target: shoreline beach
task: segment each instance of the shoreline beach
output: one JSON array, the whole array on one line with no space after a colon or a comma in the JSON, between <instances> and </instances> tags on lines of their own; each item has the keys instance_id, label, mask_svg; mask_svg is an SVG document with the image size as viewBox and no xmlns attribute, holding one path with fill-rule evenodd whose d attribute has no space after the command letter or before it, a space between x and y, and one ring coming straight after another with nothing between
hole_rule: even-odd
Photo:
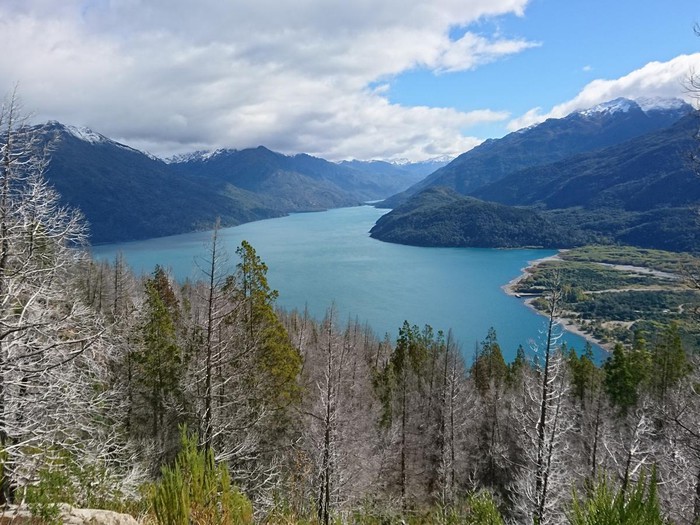
<instances>
[{"instance_id":1,"label":"shoreline beach","mask_svg":"<svg viewBox=\"0 0 700 525\"><path fill-rule=\"evenodd\" d=\"M531 309L538 314L546 317L546 315L535 307L533 303L537 296L529 295L525 297L521 296L515 289L517 285L531 274L533 270L543 263L551 261L562 260L561 253L568 251L566 250L559 250L557 254L530 261L526 267L522 268L520 274L501 287L506 294L523 300L524 305ZM591 334L584 331L574 318L564 316L557 319L562 328L609 352L613 349L611 343L607 342L603 342Z\"/></svg>"}]
</instances>

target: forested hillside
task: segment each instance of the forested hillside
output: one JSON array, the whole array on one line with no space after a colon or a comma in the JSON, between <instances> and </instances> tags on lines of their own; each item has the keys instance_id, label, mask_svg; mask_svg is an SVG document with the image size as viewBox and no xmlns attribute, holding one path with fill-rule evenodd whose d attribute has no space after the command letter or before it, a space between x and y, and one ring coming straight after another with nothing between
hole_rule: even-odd
<instances>
[{"instance_id":1,"label":"forested hillside","mask_svg":"<svg viewBox=\"0 0 700 525\"><path fill-rule=\"evenodd\" d=\"M697 145L698 115L692 113L667 128L648 133L613 146L569 157L558 162L539 165L515 171L495 181L472 190L466 196L442 190L443 199L436 198L438 191L432 187L414 196L380 219L372 231L373 237L391 242L431 246L466 246L489 247L553 246L562 248L598 242L675 251L700 251L700 240L697 236L697 207L700 200L700 181L690 158ZM514 236L505 223L519 230L525 216L529 218L521 232ZM430 198L422 194L433 190Z\"/></svg>"},{"instance_id":2,"label":"forested hillside","mask_svg":"<svg viewBox=\"0 0 700 525\"><path fill-rule=\"evenodd\" d=\"M304 211L317 211L337 207L357 205L365 201L381 199L416 182L426 168L421 164L399 168L390 164L376 163L338 164L304 154L289 156L274 152L262 146L243 150L219 150L212 152L200 152L164 161L110 139L91 130L52 121L33 128L36 139L52 151L44 173L47 180L59 191L62 204L80 209L90 224L90 241L95 244L157 237L207 229L219 218L223 226L229 226Z\"/></svg>"},{"instance_id":3,"label":"forested hillside","mask_svg":"<svg viewBox=\"0 0 700 525\"><path fill-rule=\"evenodd\" d=\"M183 177L175 177L166 163L94 133L88 134L83 130L72 130L54 121L34 129L41 142L52 150L44 176L60 193L62 204L80 209L90 223L90 241L100 243L170 235L210 227L218 216L224 224L232 225L282 215L283 211L264 203L259 196L239 188L230 187L227 192L219 192L210 185Z\"/></svg>"},{"instance_id":4,"label":"forested hillside","mask_svg":"<svg viewBox=\"0 0 700 525\"><path fill-rule=\"evenodd\" d=\"M453 246L516 248L530 246L549 248L565 248L584 243L594 237L576 228L551 220L544 214L532 209L518 208L485 201L460 195L447 187L428 188L410 199L406 203L380 218L371 230L371 236L383 241L420 246Z\"/></svg>"},{"instance_id":5,"label":"forested hillside","mask_svg":"<svg viewBox=\"0 0 700 525\"><path fill-rule=\"evenodd\" d=\"M444 186L464 195L471 195L475 190L526 169L555 163L577 155L603 149L670 126L692 111L692 107L681 100L640 102L626 99L616 99L589 109L572 113L564 118L550 119L540 124L513 132L499 139L491 139L464 153L423 180L404 191L387 199L382 205L393 208L402 204L410 197L428 188Z\"/></svg>"},{"instance_id":6,"label":"forested hillside","mask_svg":"<svg viewBox=\"0 0 700 525\"><path fill-rule=\"evenodd\" d=\"M609 523L697 523L700 518L700 370L697 348L684 348L674 325L635 335L632 345L617 345L605 365L596 367L588 350L562 348L558 320L564 285L552 278L543 295L548 314L530 349L520 349L513 363L504 362L495 329L486 333L473 361L467 364L450 333L404 323L396 341L382 340L357 323L341 324L331 306L324 320L312 320L303 312L277 312L265 264L245 241L234 254L223 253L214 228L208 252L199 262L200 279L177 284L161 266L142 279L133 275L119 257L112 264L92 262L81 249L85 234L79 215L58 205L58 196L41 178L45 162L9 108L0 117L10 139L3 143L0 171L0 445L2 503L25 501L46 523L56 519L56 503L115 508L140 516L146 523L414 523L591 523L589 517L605 512Z\"/></svg>"}]
</instances>

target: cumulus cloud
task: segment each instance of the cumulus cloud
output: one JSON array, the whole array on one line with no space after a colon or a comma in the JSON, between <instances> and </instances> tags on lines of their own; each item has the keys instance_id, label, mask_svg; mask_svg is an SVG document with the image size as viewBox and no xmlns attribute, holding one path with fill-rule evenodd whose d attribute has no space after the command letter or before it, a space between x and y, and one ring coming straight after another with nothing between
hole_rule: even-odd
<instances>
[{"instance_id":1,"label":"cumulus cloud","mask_svg":"<svg viewBox=\"0 0 700 525\"><path fill-rule=\"evenodd\" d=\"M689 55L681 55L667 62L654 61L618 79L597 79L587 84L575 98L552 107L548 112L542 112L542 108L537 107L512 120L508 124L508 130L513 131L542 122L549 118L560 118L580 109L585 109L610 100L621 97L633 99L654 97L667 98L683 98L690 103L694 102L693 96L685 91L684 85L692 71L700 70L700 52Z\"/></svg>"},{"instance_id":2,"label":"cumulus cloud","mask_svg":"<svg viewBox=\"0 0 700 525\"><path fill-rule=\"evenodd\" d=\"M0 43L6 51L0 55L0 79L8 83L4 91L17 81L25 106L34 109L38 119L53 119L87 126L131 145L164 155L204 148L266 146L285 152L307 152L331 158L420 158L458 153L474 146L479 140L462 135L469 125L507 120L507 113L484 110L467 112L446 108L408 107L390 103L385 89L369 87L408 70L423 67L438 73L468 70L538 44L524 40L477 34L465 30L475 21L506 14L522 15L529 0L357 0L353 2L246 0L199 0L196 6L184 0L6 0L0 4ZM463 36L450 39L450 31L461 27Z\"/></svg>"}]
</instances>

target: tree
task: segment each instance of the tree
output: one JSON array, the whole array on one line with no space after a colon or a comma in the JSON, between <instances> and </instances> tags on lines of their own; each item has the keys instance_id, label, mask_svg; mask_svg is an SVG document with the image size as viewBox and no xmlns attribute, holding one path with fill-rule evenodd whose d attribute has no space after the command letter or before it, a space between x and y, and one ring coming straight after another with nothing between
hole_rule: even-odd
<instances>
[{"instance_id":1,"label":"tree","mask_svg":"<svg viewBox=\"0 0 700 525\"><path fill-rule=\"evenodd\" d=\"M565 452L568 444L565 438L571 425L567 401L568 383L565 365L565 357L558 344L562 333L557 321L562 293L560 282L556 277L550 284L547 297L548 319L544 333L544 344L533 348L536 358L534 370L525 376L523 395L514 415L520 426L525 441L522 446L524 453L518 483L521 498L516 507L522 518L527 519L538 525L555 522L561 513L561 500L565 496L564 485L566 466Z\"/></svg>"},{"instance_id":2,"label":"tree","mask_svg":"<svg viewBox=\"0 0 700 525\"><path fill-rule=\"evenodd\" d=\"M626 350L621 343L617 343L614 348L612 356L604 363L605 377L605 387L611 401L623 415L638 403L638 390L640 386L648 377L650 366L650 356L644 343L631 350Z\"/></svg>"},{"instance_id":3,"label":"tree","mask_svg":"<svg viewBox=\"0 0 700 525\"><path fill-rule=\"evenodd\" d=\"M86 240L86 230L80 213L60 205L58 196L42 177L49 158L45 141L25 125L21 117L17 97L13 94L0 109L0 454L2 458L2 501L6 502L12 498L11 486L25 486L35 480L38 469L58 455L69 455L81 461L112 458L118 449L115 438L107 438L106 426L114 422L114 395L107 390L110 348L103 336L105 329L101 318L84 303L78 275L85 256L81 248Z\"/></svg>"},{"instance_id":4,"label":"tree","mask_svg":"<svg viewBox=\"0 0 700 525\"><path fill-rule=\"evenodd\" d=\"M447 336L444 355L442 389L440 400L440 411L438 441L440 462L438 471L439 475L437 484L438 500L443 508L447 509L455 503L457 488L461 483L457 473L461 463L460 445L464 443L463 434L466 426L470 420L474 419L471 410L474 405L470 390L466 386L465 368L461 353L453 338L451 330Z\"/></svg>"},{"instance_id":5,"label":"tree","mask_svg":"<svg viewBox=\"0 0 700 525\"><path fill-rule=\"evenodd\" d=\"M145 302L142 309L142 348L134 355L138 368L138 381L143 388L142 394L150 406L151 436L162 447L165 443L165 437L175 425L165 426L165 418L168 405L177 405L181 395L181 382L184 369L183 356L177 338L176 327L179 305L165 270L157 265L153 276L145 281Z\"/></svg>"},{"instance_id":6,"label":"tree","mask_svg":"<svg viewBox=\"0 0 700 525\"><path fill-rule=\"evenodd\" d=\"M280 483L279 458L282 454L283 442L291 428L289 420L290 407L298 402L299 393L297 379L301 366L299 352L292 346L288 335L273 309L277 292L269 288L266 276L267 268L250 244L244 241L237 251L239 262L234 266L220 240L217 223L205 256L196 262L204 279L185 284L183 288L183 327L187 368L184 384L187 402L185 410L189 418L198 428L202 446L212 450L218 460L227 462L237 480L249 494L267 494Z\"/></svg>"},{"instance_id":7,"label":"tree","mask_svg":"<svg viewBox=\"0 0 700 525\"><path fill-rule=\"evenodd\" d=\"M651 353L650 364L651 368L650 379L654 390L659 399L663 402L672 388L691 371L690 363L682 344L678 324L672 323L659 335Z\"/></svg>"},{"instance_id":8,"label":"tree","mask_svg":"<svg viewBox=\"0 0 700 525\"><path fill-rule=\"evenodd\" d=\"M377 442L372 407L374 400L372 395L370 365L371 361L368 334L355 323L349 322L343 332L336 327L337 313L332 305L316 332L317 336L309 346L304 364L305 374L304 382L306 395L301 408L307 422L302 440L314 467L312 495L315 502L318 522L325 524L339 517L342 510L347 510L349 503L358 501L375 481L378 462L373 460Z\"/></svg>"},{"instance_id":9,"label":"tree","mask_svg":"<svg viewBox=\"0 0 700 525\"><path fill-rule=\"evenodd\" d=\"M583 354L579 356L574 349L570 350L568 357L568 365L572 389L571 393L576 402L574 410L575 418L575 430L574 435L580 438L576 440L581 455L585 460L585 474L587 481L594 482L598 476L598 469L602 448L602 434L604 429L607 404L603 387L604 374L602 369L594 363L591 345L587 343Z\"/></svg>"},{"instance_id":10,"label":"tree","mask_svg":"<svg viewBox=\"0 0 700 525\"><path fill-rule=\"evenodd\" d=\"M248 348L256 348L253 353L261 380L258 386L262 388L265 399L274 407L283 408L298 400L298 390L296 381L301 367L301 359L298 351L292 346L287 333L274 311L274 303L278 296L278 292L270 288L267 279L268 267L260 258L252 246L247 241L243 241L236 252L240 259L237 266L236 281L243 306L242 318L245 329L244 345Z\"/></svg>"},{"instance_id":11,"label":"tree","mask_svg":"<svg viewBox=\"0 0 700 525\"><path fill-rule=\"evenodd\" d=\"M505 422L506 394L508 383L509 369L502 355L494 327L490 328L486 338L480 345L470 371L470 377L479 395L475 401L478 408L478 415L475 422L475 430L476 438L473 461L477 479L483 485L501 496L505 496L510 477L507 461L507 431Z\"/></svg>"}]
</instances>

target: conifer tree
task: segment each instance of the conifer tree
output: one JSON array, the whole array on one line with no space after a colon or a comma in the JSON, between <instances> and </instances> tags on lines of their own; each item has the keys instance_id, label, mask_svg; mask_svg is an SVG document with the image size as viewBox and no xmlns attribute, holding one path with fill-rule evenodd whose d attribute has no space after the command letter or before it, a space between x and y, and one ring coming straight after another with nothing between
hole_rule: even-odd
<instances>
[{"instance_id":1,"label":"conifer tree","mask_svg":"<svg viewBox=\"0 0 700 525\"><path fill-rule=\"evenodd\" d=\"M165 270L157 265L151 277L145 281L145 301L142 312L142 346L135 356L138 367L138 379L143 389L142 394L150 406L151 437L163 447L165 437L177 424L166 427L166 412L176 406L181 395L181 382L184 369L182 352L179 346L176 328L179 305Z\"/></svg>"}]
</instances>

